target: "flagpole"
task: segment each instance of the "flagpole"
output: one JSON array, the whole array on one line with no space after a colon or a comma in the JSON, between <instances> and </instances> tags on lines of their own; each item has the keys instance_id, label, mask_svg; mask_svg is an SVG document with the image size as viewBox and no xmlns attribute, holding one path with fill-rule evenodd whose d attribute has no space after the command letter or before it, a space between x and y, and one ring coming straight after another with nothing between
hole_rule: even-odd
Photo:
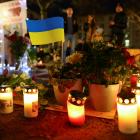
<instances>
[{"instance_id":1,"label":"flagpole","mask_svg":"<svg viewBox=\"0 0 140 140\"><path fill-rule=\"evenodd\" d=\"M64 53L63 54L64 48L64 42L62 41L61 45L62 43L61 48L61 63L63 63L64 59L63 61L64 57L63 55Z\"/></svg>"}]
</instances>

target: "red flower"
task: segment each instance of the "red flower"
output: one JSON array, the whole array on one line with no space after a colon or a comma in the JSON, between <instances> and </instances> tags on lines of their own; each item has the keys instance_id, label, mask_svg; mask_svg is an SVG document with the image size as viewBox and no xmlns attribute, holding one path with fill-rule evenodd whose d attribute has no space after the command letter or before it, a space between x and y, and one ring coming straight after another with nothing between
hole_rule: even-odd
<instances>
[{"instance_id":1,"label":"red flower","mask_svg":"<svg viewBox=\"0 0 140 140\"><path fill-rule=\"evenodd\" d=\"M17 94L16 91L13 91L13 95L14 97L18 95Z\"/></svg>"},{"instance_id":2,"label":"red flower","mask_svg":"<svg viewBox=\"0 0 140 140\"><path fill-rule=\"evenodd\" d=\"M13 42L14 41L16 41L17 37L17 32L14 32L13 34L9 36L5 35L6 38Z\"/></svg>"},{"instance_id":3,"label":"red flower","mask_svg":"<svg viewBox=\"0 0 140 140\"><path fill-rule=\"evenodd\" d=\"M129 56L127 59L127 64L130 65L134 65L136 63L135 58L135 56Z\"/></svg>"},{"instance_id":4,"label":"red flower","mask_svg":"<svg viewBox=\"0 0 140 140\"><path fill-rule=\"evenodd\" d=\"M7 68L3 70L3 75L6 76L8 75L8 69Z\"/></svg>"},{"instance_id":5,"label":"red flower","mask_svg":"<svg viewBox=\"0 0 140 140\"><path fill-rule=\"evenodd\" d=\"M87 85L88 83L87 79L83 79L82 82L83 86Z\"/></svg>"},{"instance_id":6,"label":"red flower","mask_svg":"<svg viewBox=\"0 0 140 140\"><path fill-rule=\"evenodd\" d=\"M126 48L122 48L122 52L124 53L125 58L127 58L131 57L129 52L128 52Z\"/></svg>"},{"instance_id":7,"label":"red flower","mask_svg":"<svg viewBox=\"0 0 140 140\"><path fill-rule=\"evenodd\" d=\"M21 42L24 44L29 44L30 42L29 43L29 38L26 37L28 36L22 37L24 36L19 36L17 32L16 31L11 35L10 36L6 35L4 36L12 42L20 41Z\"/></svg>"},{"instance_id":8,"label":"red flower","mask_svg":"<svg viewBox=\"0 0 140 140\"><path fill-rule=\"evenodd\" d=\"M32 80L35 81L36 81L36 76L34 75L32 75Z\"/></svg>"}]
</instances>

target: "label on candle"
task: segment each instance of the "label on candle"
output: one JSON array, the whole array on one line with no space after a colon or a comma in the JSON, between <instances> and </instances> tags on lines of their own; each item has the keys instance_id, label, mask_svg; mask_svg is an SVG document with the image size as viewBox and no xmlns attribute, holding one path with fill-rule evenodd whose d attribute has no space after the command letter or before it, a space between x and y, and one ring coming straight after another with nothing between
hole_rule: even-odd
<instances>
[{"instance_id":1,"label":"label on candle","mask_svg":"<svg viewBox=\"0 0 140 140\"><path fill-rule=\"evenodd\" d=\"M32 102L32 112L38 112L38 102L36 101L37 102Z\"/></svg>"},{"instance_id":2,"label":"label on candle","mask_svg":"<svg viewBox=\"0 0 140 140\"><path fill-rule=\"evenodd\" d=\"M8 108L11 107L12 107L12 100L4 100L0 99L0 110L4 110L3 111Z\"/></svg>"}]
</instances>

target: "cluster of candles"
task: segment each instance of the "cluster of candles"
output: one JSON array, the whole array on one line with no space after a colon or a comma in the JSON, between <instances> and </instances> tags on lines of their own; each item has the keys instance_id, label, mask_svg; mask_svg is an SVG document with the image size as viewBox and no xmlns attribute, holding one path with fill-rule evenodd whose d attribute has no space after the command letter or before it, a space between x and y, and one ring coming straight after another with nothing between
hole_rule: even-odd
<instances>
[{"instance_id":1,"label":"cluster of candles","mask_svg":"<svg viewBox=\"0 0 140 140\"><path fill-rule=\"evenodd\" d=\"M82 93L82 92L74 90L72 90L69 95L67 102L68 116L71 123L75 125L83 125L85 121L85 108L84 106L86 99ZM24 108L24 116L30 118L37 117L38 115L38 89L34 86L25 86L23 89ZM7 85L2 85L4 86L0 86L0 113L8 114L13 112L13 91L11 87Z\"/></svg>"},{"instance_id":2,"label":"cluster of candles","mask_svg":"<svg viewBox=\"0 0 140 140\"><path fill-rule=\"evenodd\" d=\"M137 132L137 121L140 121L140 79L138 78L137 82L137 86L133 89L133 93L129 94L129 96L125 95L121 96L121 94L118 94L117 101L118 122L118 125L120 132L127 134L132 134ZM71 124L79 126L83 125L85 121L85 104L86 98L81 91L73 90L71 91L70 92L67 101L67 105L68 117ZM23 90L24 102L24 116L30 118L37 117L38 115L38 90L36 87L32 86L25 86ZM0 113L9 113L13 112L13 92L10 86L6 85L4 86L0 86Z\"/></svg>"},{"instance_id":3,"label":"cluster of candles","mask_svg":"<svg viewBox=\"0 0 140 140\"><path fill-rule=\"evenodd\" d=\"M133 134L137 132L138 130L138 123L136 122L140 121L140 78L138 78L137 81L137 86L133 89L133 93L127 94L129 93L123 94L118 94L117 101L118 123L118 127L120 132L127 134ZM84 95L79 93L81 92L73 90L75 91L71 91L68 97L67 104L68 117L71 124L79 126L83 125L85 121L85 105L86 97L85 97L81 95Z\"/></svg>"},{"instance_id":4,"label":"cluster of candles","mask_svg":"<svg viewBox=\"0 0 140 140\"><path fill-rule=\"evenodd\" d=\"M37 117L38 115L38 89L36 87L32 86L25 86L23 90L24 100L24 116L30 118ZM12 113L13 111L13 92L11 87L7 85L2 85L4 86L0 86L0 113L9 114L7 113Z\"/></svg>"},{"instance_id":5,"label":"cluster of candles","mask_svg":"<svg viewBox=\"0 0 140 140\"><path fill-rule=\"evenodd\" d=\"M121 94L118 95L117 100L117 104L118 120L118 125L120 132L127 134L132 134L136 133L138 129L138 125L137 122L140 121L140 76L139 78L138 76L137 81L136 87L133 87L131 93L132 91L132 93L121 96Z\"/></svg>"},{"instance_id":6,"label":"cluster of candles","mask_svg":"<svg viewBox=\"0 0 140 140\"><path fill-rule=\"evenodd\" d=\"M83 125L85 121L85 108L84 103L85 105L86 98L83 94L82 92L76 90L72 90L69 95L68 98L67 103L67 107L69 120L71 123L71 124L79 126ZM38 89L34 86L25 86L23 89L24 108L24 116L30 118L37 117L38 115ZM0 113L8 114L13 112L13 92L12 88L8 85L2 85L4 86L0 86Z\"/></svg>"}]
</instances>

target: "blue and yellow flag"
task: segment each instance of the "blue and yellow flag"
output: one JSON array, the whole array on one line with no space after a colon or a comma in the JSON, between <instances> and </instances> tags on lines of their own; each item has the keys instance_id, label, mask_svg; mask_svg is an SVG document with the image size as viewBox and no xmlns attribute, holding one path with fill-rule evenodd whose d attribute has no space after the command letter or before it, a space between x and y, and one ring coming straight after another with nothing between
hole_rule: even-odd
<instances>
[{"instance_id":1,"label":"blue and yellow flag","mask_svg":"<svg viewBox=\"0 0 140 140\"><path fill-rule=\"evenodd\" d=\"M64 42L64 19L61 17L54 17L50 18L41 20L28 20L26 21L29 34L32 45L40 45L52 43L60 41Z\"/></svg>"}]
</instances>

